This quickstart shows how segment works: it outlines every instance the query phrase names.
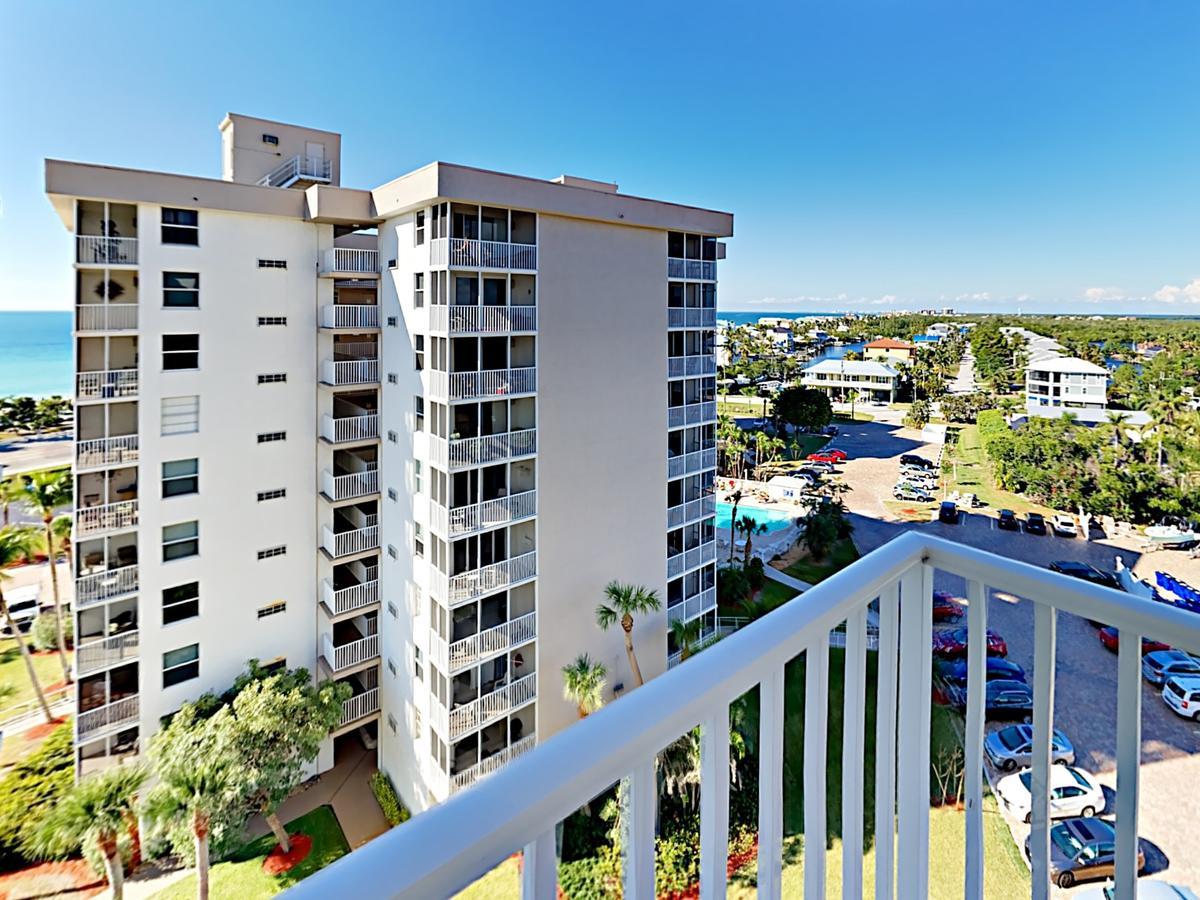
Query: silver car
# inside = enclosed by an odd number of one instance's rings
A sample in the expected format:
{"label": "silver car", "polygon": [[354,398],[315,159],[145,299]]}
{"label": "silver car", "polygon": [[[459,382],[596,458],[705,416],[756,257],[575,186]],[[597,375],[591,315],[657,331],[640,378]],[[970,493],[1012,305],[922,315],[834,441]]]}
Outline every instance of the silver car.
{"label": "silver car", "polygon": [[[984,746],[985,755],[997,769],[1007,772],[1030,766],[1032,761],[1033,727],[1028,724],[1015,724],[997,730],[988,734],[985,739]],[[1063,733],[1055,729],[1052,738],[1052,763],[1071,765],[1075,760],[1075,752],[1073,746]]]}

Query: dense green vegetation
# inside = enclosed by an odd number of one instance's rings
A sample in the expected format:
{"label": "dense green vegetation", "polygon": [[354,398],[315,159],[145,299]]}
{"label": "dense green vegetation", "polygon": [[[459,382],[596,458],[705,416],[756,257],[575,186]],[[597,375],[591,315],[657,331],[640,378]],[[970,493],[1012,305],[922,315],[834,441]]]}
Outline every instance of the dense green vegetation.
{"label": "dense green vegetation", "polygon": [[73,736],[71,724],[64,724],[55,729],[37,751],[18,763],[0,782],[0,866],[7,870],[40,860],[41,856],[31,850],[28,842],[44,816],[74,784]]}
{"label": "dense green vegetation", "polygon": [[34,432],[58,427],[71,409],[71,401],[58,395],[39,399],[26,396],[14,396],[0,397],[0,432]]}

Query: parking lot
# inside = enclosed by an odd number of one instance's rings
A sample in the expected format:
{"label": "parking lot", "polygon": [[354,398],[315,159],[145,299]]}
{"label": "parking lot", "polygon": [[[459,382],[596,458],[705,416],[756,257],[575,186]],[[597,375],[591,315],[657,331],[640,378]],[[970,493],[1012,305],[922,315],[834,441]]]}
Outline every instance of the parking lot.
{"label": "parking lot", "polygon": [[[1200,580],[1199,566],[1182,552],[1162,551],[1146,556],[1128,542],[1088,541],[1005,531],[995,528],[995,510],[963,511],[958,525],[894,522],[881,499],[890,498],[901,453],[915,453],[935,460],[939,448],[921,443],[919,433],[885,421],[848,425],[835,441],[851,458],[841,467],[848,489],[845,497],[855,527],[854,538],[861,552],[867,553],[911,527],[1041,567],[1055,560],[1079,560],[1112,571],[1117,554],[1142,577],[1151,577],[1154,569],[1164,569],[1194,583]],[[1147,862],[1146,873],[1176,883],[1200,888],[1200,725],[1174,715],[1161,700],[1159,689],[1143,683],[1143,736],[1139,830]],[[1095,627],[1073,615],[1059,614],[1057,639],[1055,724],[1075,745],[1078,766],[1093,773],[1106,789],[1109,816],[1114,808],[1116,741],[1116,655],[1102,647]],[[1032,679],[1033,655],[1033,610],[1031,602],[993,593],[989,599],[989,626],[1007,640],[1009,658],[1023,666]],[[959,578],[939,573],[936,587],[962,596],[966,587]],[[1028,826],[1013,822],[1014,837],[1023,844]],[[1094,884],[1065,891],[1054,888],[1055,896],[1070,896]]]}

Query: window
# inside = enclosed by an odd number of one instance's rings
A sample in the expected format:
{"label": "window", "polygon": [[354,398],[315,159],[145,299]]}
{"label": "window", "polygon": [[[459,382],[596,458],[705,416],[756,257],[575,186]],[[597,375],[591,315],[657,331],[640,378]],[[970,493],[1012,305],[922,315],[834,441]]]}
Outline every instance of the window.
{"label": "window", "polygon": [[417,395],[414,399],[414,432],[420,432],[424,430],[425,418],[425,409],[424,398]]}
{"label": "window", "polygon": [[424,244],[425,239],[426,214],[425,210],[418,210],[415,214],[415,218],[414,241],[417,246]]}
{"label": "window", "polygon": [[415,523],[414,530],[414,551],[417,557],[423,557],[425,550],[423,526],[419,523]]}
{"label": "window", "polygon": [[393,733],[397,733],[397,721],[393,715],[389,714],[387,718],[388,726]]}
{"label": "window", "polygon": [[387,438],[389,442],[396,443],[398,442],[398,432],[390,430],[387,433]]}
{"label": "window", "polygon": [[162,556],[164,562],[198,555],[198,521],[193,521],[162,527]]}
{"label": "window", "polygon": [[285,441],[286,439],[286,431],[279,431],[275,432],[271,432],[259,433],[257,436],[257,442],[261,444],[270,442]]}
{"label": "window", "polygon": [[257,559],[262,560],[285,555],[287,551],[286,545],[280,545],[257,551]]}
{"label": "window", "polygon": [[258,268],[262,268],[287,269],[287,261],[278,259],[264,259],[260,258],[258,261]]}
{"label": "window", "polygon": [[262,502],[286,497],[286,488],[280,488],[257,492],[257,501]]}
{"label": "window", "polygon": [[257,384],[282,383],[287,382],[287,377],[286,373],[272,373],[270,374],[261,374],[257,376]]}
{"label": "window", "polygon": [[421,739],[423,734],[423,722],[421,713],[419,709],[413,706],[413,739],[416,740]]}
{"label": "window", "polygon": [[397,677],[398,673],[398,668],[394,660],[389,657],[387,661],[387,667],[393,678]]}
{"label": "window", "polygon": [[414,366],[417,371],[422,371],[425,366],[425,340],[423,335],[414,335]]}
{"label": "window", "polygon": [[278,600],[258,609],[257,612],[257,618],[262,619],[274,615],[282,613],[286,611],[286,601]]}
{"label": "window", "polygon": [[167,436],[198,432],[199,418],[199,396],[180,396],[178,397],[164,397],[161,401],[161,436]]}
{"label": "window", "polygon": [[199,585],[196,581],[185,584],[163,589],[162,594],[162,620],[165,625],[191,618],[199,615]]}
{"label": "window", "polygon": [[162,494],[163,498],[194,494],[198,492],[198,458],[162,462]]}
{"label": "window", "polygon": [[168,687],[199,677],[199,644],[192,644],[181,648],[163,653],[163,689]]}
{"label": "window", "polygon": [[171,272],[163,271],[163,307],[168,308],[199,308],[199,273]]}
{"label": "window", "polygon": [[398,375],[395,373],[388,373],[387,378],[388,383],[394,385],[398,384]]}
{"label": "window", "polygon": [[273,660],[264,662],[260,664],[261,670],[266,673],[273,673],[280,672],[286,669],[286,657],[281,656]]}
{"label": "window", "polygon": [[414,672],[415,676],[418,681],[423,681],[424,673],[424,669],[422,653],[419,646],[413,645],[414,657]]}
{"label": "window", "polygon": [[397,327],[398,323],[398,317],[394,316],[389,316],[386,320],[388,327]]}
{"label": "window", "polygon": [[413,305],[415,309],[424,307],[424,273],[414,273]]}
{"label": "window", "polygon": [[388,601],[387,607],[389,614],[394,618],[398,618],[398,609],[394,602]]}
{"label": "window", "polygon": [[388,499],[394,502],[398,500],[398,494],[394,488],[388,488],[387,493]]}
{"label": "window", "polygon": [[165,244],[172,244],[198,246],[198,214],[197,210],[191,210],[163,207],[162,212],[161,241]]}
{"label": "window", "polygon": [[421,494],[423,487],[423,466],[421,460],[413,460],[413,490],[415,494]]}
{"label": "window", "polygon": [[162,339],[162,365],[164,370],[174,370],[197,369],[199,357],[199,334],[163,334]]}
{"label": "window", "polygon": [[393,545],[388,544],[387,548],[387,552],[390,558],[394,559],[398,559],[398,552],[397,548]]}
{"label": "window", "polygon": [[284,316],[261,316],[257,318],[257,325],[261,327],[264,326],[287,326],[287,318]]}

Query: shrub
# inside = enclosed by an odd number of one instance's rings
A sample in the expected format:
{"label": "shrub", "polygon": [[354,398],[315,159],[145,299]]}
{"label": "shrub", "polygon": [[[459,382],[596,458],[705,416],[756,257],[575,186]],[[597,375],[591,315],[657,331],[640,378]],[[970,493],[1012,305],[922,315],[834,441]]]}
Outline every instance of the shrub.
{"label": "shrub", "polygon": [[0,782],[0,868],[9,869],[40,861],[40,857],[27,848],[25,837],[33,833],[44,812],[57,803],[61,797],[74,783],[74,761],[72,728],[64,724],[50,734],[40,748],[16,765]]}
{"label": "shrub", "polygon": [[[30,632],[31,642],[35,650],[42,651],[51,651],[57,649],[57,628],[53,612],[40,613],[35,619]],[[70,647],[73,641],[73,617],[64,612],[62,616],[64,637],[65,644]]]}
{"label": "shrub", "polygon": [[411,814],[401,802],[388,776],[383,771],[376,771],[371,775],[370,786],[385,817],[391,826],[399,825],[409,820]]}
{"label": "shrub", "polygon": [[751,559],[749,566],[744,570],[750,587],[752,591],[756,591],[761,590],[765,582],[764,565],[761,559],[756,557]]}
{"label": "shrub", "polygon": [[727,566],[718,570],[717,577],[717,594],[719,604],[729,607],[737,606],[751,594],[751,588],[749,578],[743,568],[736,566]]}

